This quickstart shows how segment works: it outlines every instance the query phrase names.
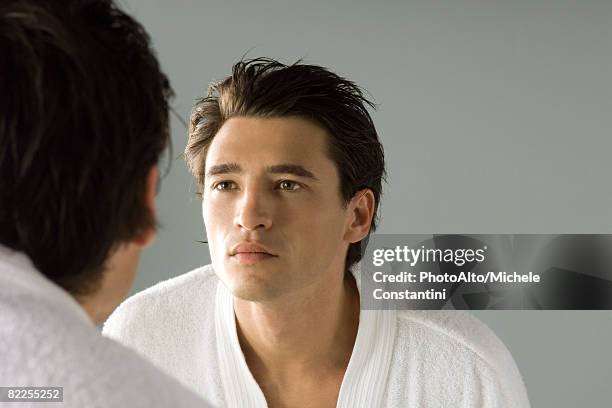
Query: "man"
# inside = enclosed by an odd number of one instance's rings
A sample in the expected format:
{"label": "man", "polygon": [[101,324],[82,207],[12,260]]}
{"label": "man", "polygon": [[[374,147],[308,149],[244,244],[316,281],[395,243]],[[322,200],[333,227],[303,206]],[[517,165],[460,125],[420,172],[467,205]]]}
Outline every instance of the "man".
{"label": "man", "polygon": [[358,262],[361,258],[360,245],[374,228],[384,172],[384,152],[366,107],[369,103],[355,84],[321,67],[301,64],[286,66],[273,60],[259,59],[236,63],[231,76],[210,88],[208,96],[197,103],[192,114],[186,160],[202,193],[203,215],[213,264],[157,285],[129,299],[106,321],[105,333],[137,349],[181,381],[225,407],[525,407],[529,405],[523,384],[512,358],[498,339],[482,324],[464,313],[405,311],[360,311]]}
{"label": "man", "polygon": [[[199,397],[128,349],[102,336],[95,325],[102,323],[127,294],[136,270],[141,251],[155,236],[155,195],[158,176],[156,164],[168,141],[168,98],[171,92],[165,75],[161,72],[143,27],[108,1],[51,1],[19,0],[0,3],[0,229],[0,388],[0,405],[23,396],[53,403],[63,399],[62,407],[207,407]],[[63,387],[63,393],[58,389],[20,390],[13,387]]]}

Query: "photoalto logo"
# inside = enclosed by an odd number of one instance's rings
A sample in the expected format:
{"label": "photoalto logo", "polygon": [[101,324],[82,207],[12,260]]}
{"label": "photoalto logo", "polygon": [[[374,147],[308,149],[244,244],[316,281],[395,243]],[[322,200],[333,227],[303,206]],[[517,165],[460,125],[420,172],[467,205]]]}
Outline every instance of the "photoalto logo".
{"label": "photoalto logo", "polygon": [[612,235],[588,234],[510,234],[478,235],[436,234],[428,235],[374,234],[365,248],[361,275],[364,292],[364,309],[411,309],[534,310],[612,310]]}

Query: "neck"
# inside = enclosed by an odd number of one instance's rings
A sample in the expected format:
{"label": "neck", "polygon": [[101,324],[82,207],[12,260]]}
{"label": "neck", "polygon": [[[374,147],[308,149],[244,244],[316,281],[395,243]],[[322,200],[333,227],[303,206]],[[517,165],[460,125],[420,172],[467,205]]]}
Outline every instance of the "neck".
{"label": "neck", "polygon": [[356,338],[359,321],[359,295],[353,275],[349,275],[334,282],[326,281],[321,284],[306,288],[300,294],[294,294],[289,298],[264,303],[247,301],[235,298],[234,302],[239,340],[248,365],[257,378],[257,372],[263,372],[272,377],[286,378],[288,373],[312,373],[324,370],[346,370]]}
{"label": "neck", "polygon": [[99,282],[95,282],[95,290],[91,293],[85,296],[76,297],[78,302],[96,325],[102,324],[119,304],[125,299],[133,282],[138,265],[141,249],[139,246],[133,243],[127,243],[119,246],[109,258],[105,261],[105,269],[100,278]]}

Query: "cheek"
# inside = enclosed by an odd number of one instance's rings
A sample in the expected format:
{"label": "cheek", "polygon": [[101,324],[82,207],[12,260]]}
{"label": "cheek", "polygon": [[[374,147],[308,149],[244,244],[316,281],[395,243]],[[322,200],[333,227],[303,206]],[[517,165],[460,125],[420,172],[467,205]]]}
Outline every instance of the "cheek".
{"label": "cheek", "polygon": [[204,223],[207,229],[215,230],[220,226],[226,224],[228,221],[228,217],[230,214],[230,207],[226,204],[219,203],[219,201],[213,198],[207,197],[202,200],[202,212]]}
{"label": "cheek", "polygon": [[209,248],[211,253],[211,257],[215,258],[216,248],[219,247],[219,251],[222,251],[223,241],[225,234],[226,227],[231,224],[231,220],[228,220],[229,210],[227,206],[224,207],[217,205],[213,202],[204,200],[202,204],[202,212],[205,230]]}
{"label": "cheek", "polygon": [[206,200],[204,199],[202,202],[202,215],[205,227],[208,229],[210,225],[210,220],[213,219],[210,215],[211,210],[210,205],[208,205]]}
{"label": "cheek", "polygon": [[294,218],[293,224],[296,231],[301,231],[306,240],[304,240],[307,245],[318,250],[324,250],[329,249],[330,245],[334,246],[339,244],[344,234],[344,228],[346,221],[346,213],[334,207],[328,206],[329,207],[319,206],[316,208],[302,212],[302,216]]}

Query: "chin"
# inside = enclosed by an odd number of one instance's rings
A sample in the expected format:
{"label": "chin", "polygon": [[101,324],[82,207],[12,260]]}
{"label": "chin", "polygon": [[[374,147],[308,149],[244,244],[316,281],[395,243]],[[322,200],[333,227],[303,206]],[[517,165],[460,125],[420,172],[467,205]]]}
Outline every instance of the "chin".
{"label": "chin", "polygon": [[236,268],[226,269],[223,273],[219,274],[220,278],[231,293],[236,297],[246,301],[252,301],[254,302],[271,300],[277,297],[282,293],[282,289],[277,286],[272,278],[270,280],[270,274],[257,270],[258,268],[242,268]]}
{"label": "chin", "polygon": [[274,288],[270,288],[269,286],[252,284],[253,283],[248,283],[234,282],[231,286],[227,286],[234,297],[245,301],[258,302],[263,302],[273,300],[279,296],[279,291]]}

